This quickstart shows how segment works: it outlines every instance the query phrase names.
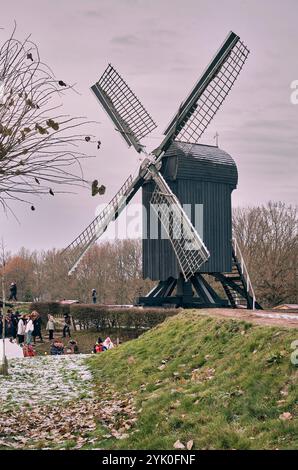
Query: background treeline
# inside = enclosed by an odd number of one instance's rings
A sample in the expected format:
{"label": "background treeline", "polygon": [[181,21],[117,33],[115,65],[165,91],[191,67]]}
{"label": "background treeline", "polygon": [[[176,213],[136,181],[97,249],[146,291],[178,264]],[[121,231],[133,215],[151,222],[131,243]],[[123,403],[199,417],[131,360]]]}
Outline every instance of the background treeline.
{"label": "background treeline", "polygon": [[18,289],[18,300],[27,301],[53,301],[67,299],[76,299],[82,302],[87,303],[92,301],[91,292],[94,287],[97,291],[97,302],[103,304],[132,304],[138,296],[146,293],[151,288],[152,282],[142,279],[141,244],[139,240],[118,240],[112,243],[106,242],[92,247],[80,264],[74,275],[69,278],[60,252],[54,249],[40,252],[27,250],[23,248],[15,255],[8,255],[5,270],[5,275],[8,295],[10,283],[16,281]]}
{"label": "background treeline", "polygon": [[[97,303],[120,304],[132,304],[139,295],[146,294],[153,284],[150,280],[142,280],[141,240],[118,240],[114,242],[105,242],[95,246],[89,251],[79,266],[74,276],[69,279],[59,251],[51,250],[39,252],[22,249],[16,254],[8,254],[5,267],[7,291],[11,282],[16,281],[18,288],[18,299],[24,301],[45,301],[67,299],[77,299],[85,303],[91,302],[91,289],[96,288],[98,295]],[[288,206],[283,203],[270,203],[265,206],[235,209],[233,214],[234,234],[242,250],[259,302],[268,307],[284,303],[298,303],[298,216],[297,207]]]}

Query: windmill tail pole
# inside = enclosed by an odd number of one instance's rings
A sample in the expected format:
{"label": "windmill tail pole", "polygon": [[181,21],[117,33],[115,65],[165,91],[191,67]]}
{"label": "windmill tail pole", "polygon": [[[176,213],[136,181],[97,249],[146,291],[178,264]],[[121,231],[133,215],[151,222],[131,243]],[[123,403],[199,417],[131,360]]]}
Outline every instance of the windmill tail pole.
{"label": "windmill tail pole", "polygon": [[5,351],[5,325],[6,327],[5,321],[6,317],[5,306],[6,301],[5,296],[5,284],[4,263],[3,263],[2,284],[2,299],[3,303],[2,314],[2,356],[0,359],[0,375],[8,376],[8,363]]}

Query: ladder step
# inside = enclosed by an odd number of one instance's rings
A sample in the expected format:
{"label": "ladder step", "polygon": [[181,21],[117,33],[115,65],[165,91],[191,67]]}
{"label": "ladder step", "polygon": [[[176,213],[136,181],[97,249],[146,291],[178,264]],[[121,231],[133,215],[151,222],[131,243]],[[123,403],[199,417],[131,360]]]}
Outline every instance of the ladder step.
{"label": "ladder step", "polygon": [[[238,286],[242,288],[243,292],[243,296],[236,293],[237,297],[237,302],[240,306],[242,304],[239,302],[246,303],[248,307],[254,306],[256,308],[261,308],[259,304],[256,301],[255,296],[249,275],[242,255],[238,244],[236,239],[234,237],[232,240],[232,258],[233,256],[232,272],[229,278],[231,280]],[[234,274],[237,272],[236,277]]]}

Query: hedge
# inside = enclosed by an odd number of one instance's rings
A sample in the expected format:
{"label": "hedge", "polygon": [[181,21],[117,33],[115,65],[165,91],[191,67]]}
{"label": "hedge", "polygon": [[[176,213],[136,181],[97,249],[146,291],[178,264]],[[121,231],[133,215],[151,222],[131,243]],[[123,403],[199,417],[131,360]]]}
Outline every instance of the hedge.
{"label": "hedge", "polygon": [[180,311],[179,309],[161,308],[150,308],[134,307],[128,308],[114,307],[110,307],[102,305],[86,304],[75,304],[67,305],[56,302],[42,303],[31,303],[31,310],[37,310],[45,319],[46,315],[50,313],[54,316],[61,316],[66,313],[70,314],[80,329],[96,328],[98,330],[111,328],[116,329],[124,328],[127,329],[142,330],[149,329],[164,321],[168,317],[175,315]]}
{"label": "hedge", "polygon": [[30,306],[30,311],[37,310],[44,320],[46,320],[47,315],[50,314],[55,316],[60,315],[58,316],[62,316],[66,313],[70,314],[70,305],[68,304],[62,304],[58,302],[33,302]]}

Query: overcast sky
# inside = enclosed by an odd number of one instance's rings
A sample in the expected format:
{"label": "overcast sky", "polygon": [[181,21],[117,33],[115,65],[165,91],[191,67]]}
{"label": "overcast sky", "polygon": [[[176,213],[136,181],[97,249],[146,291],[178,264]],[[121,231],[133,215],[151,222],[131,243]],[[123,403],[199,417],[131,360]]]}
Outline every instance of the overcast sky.
{"label": "overcast sky", "polygon": [[75,115],[83,115],[99,123],[92,129],[102,142],[102,147],[95,158],[84,162],[85,177],[91,180],[96,178],[108,187],[103,199],[91,198],[89,191],[81,190],[75,194],[51,196],[35,200],[36,211],[32,212],[28,206],[12,206],[20,222],[0,211],[0,232],[8,249],[15,251],[22,246],[39,249],[66,246],[94,217],[97,203],[107,202],[138,164],[138,156],[133,149],[128,149],[91,93],[89,88],[100,76],[110,61],[126,80],[159,125],[157,130],[146,141],[148,151],[158,146],[163,130],[231,29],[236,32],[251,51],[245,66],[229,96],[203,137],[202,143],[214,144],[213,135],[219,132],[219,146],[232,155],[238,165],[239,183],[233,194],[233,206],[257,205],[272,200],[280,200],[294,204],[298,203],[297,188],[298,106],[291,103],[291,82],[298,79],[298,0],[100,0],[11,0],[1,3],[0,42],[4,41],[10,33],[14,18],[18,23],[17,37],[24,38],[29,32],[38,45],[42,59],[53,69],[58,79],[77,84],[79,94],[72,94],[65,101],[66,109]]}

